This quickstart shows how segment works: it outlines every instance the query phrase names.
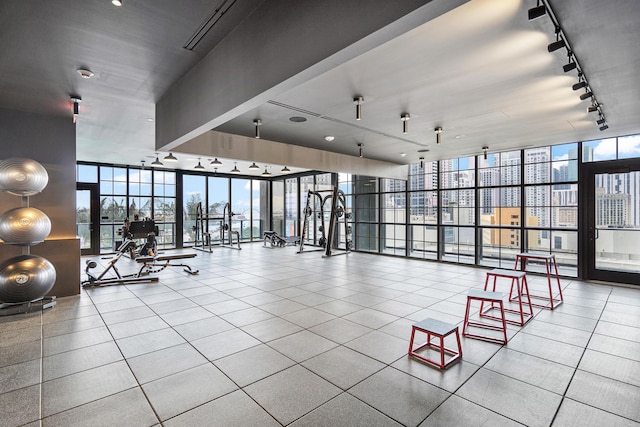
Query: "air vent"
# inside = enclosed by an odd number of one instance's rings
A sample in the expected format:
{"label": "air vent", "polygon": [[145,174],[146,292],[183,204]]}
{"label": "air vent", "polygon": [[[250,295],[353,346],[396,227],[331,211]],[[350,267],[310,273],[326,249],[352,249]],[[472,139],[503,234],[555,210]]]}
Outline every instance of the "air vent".
{"label": "air vent", "polygon": [[293,116],[288,119],[292,122],[299,123],[305,122],[308,120],[304,117],[298,116]]}

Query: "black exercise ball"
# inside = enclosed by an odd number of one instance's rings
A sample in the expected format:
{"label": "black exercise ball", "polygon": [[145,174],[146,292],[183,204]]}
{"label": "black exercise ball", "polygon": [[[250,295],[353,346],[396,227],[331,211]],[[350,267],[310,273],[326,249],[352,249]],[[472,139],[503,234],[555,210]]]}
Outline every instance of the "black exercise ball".
{"label": "black exercise ball", "polygon": [[43,297],[51,290],[55,283],[56,279],[56,271],[53,265],[47,259],[34,255],[21,255],[12,258],[0,264],[0,301],[7,303],[18,303],[32,301]]}

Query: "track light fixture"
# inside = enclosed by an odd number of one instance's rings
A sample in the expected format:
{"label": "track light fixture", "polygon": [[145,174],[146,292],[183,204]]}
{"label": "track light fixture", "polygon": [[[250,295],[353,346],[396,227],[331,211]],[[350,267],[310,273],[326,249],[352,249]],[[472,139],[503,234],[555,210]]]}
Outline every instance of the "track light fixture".
{"label": "track light fixture", "polygon": [[361,120],[361,107],[364,100],[363,96],[358,95],[354,97],[353,101],[356,105],[356,120]]}
{"label": "track light fixture", "polygon": [[156,153],[156,157],[154,161],[150,164],[153,166],[163,166],[163,163],[159,160],[158,153]]}
{"label": "track light fixture", "polygon": [[560,27],[556,27],[556,32],[555,30],[556,37],[556,41],[549,44],[548,47],[548,52],[553,52],[562,48],[566,48],[566,43],[564,39],[560,38],[561,29]]}
{"label": "track light fixture", "polygon": [[599,127],[599,130],[602,131],[606,130],[608,129],[608,125],[606,124],[602,125],[604,126]]}
{"label": "track light fixture", "polygon": [[222,165],[222,162],[217,159],[217,157],[212,161],[209,163],[212,165]]}
{"label": "track light fixture", "polygon": [[76,123],[79,113],[79,104],[82,100],[80,96],[75,95],[71,95],[70,98],[73,104],[73,115],[72,119],[74,124]]}
{"label": "track light fixture", "polygon": [[484,160],[487,160],[488,158],[488,151],[489,147],[487,146],[483,146],[482,148],[483,152],[483,156]]}
{"label": "track light fixture", "polygon": [[440,136],[443,130],[442,127],[436,127],[434,130],[434,131],[436,134],[436,142],[438,146],[441,142],[441,138]]}
{"label": "track light fixture", "polygon": [[202,164],[201,166],[200,158],[198,158],[198,162],[196,166],[194,166],[194,169],[204,170],[205,168]]}
{"label": "track light fixture", "polygon": [[237,162],[234,162],[234,168],[229,172],[237,174],[241,172],[240,171],[237,167]]}
{"label": "track light fixture", "polygon": [[408,122],[410,119],[410,114],[408,113],[404,113],[402,114],[401,115],[401,119],[403,123],[403,134],[407,134],[408,132]]}
{"label": "track light fixture", "polygon": [[590,91],[588,91],[579,96],[581,100],[585,100],[593,97],[593,93]]}
{"label": "track light fixture", "polygon": [[580,81],[572,86],[572,88],[575,92],[576,91],[580,89],[584,88],[587,86],[587,82],[583,80]]}
{"label": "track light fixture", "polygon": [[177,162],[178,159],[171,153],[168,154],[168,155],[164,157],[164,160],[168,162]]}
{"label": "track light fixture", "polygon": [[573,59],[572,60],[573,55],[570,51],[568,54],[568,60],[569,62],[563,66],[563,68],[564,72],[568,72],[573,70],[577,68],[577,65]]}
{"label": "track light fixture", "polygon": [[595,112],[599,111],[599,105],[594,103],[590,106],[589,106],[587,111],[590,112]]}
{"label": "track light fixture", "polygon": [[424,169],[424,157],[422,156],[419,158],[420,162],[420,169]]}
{"label": "track light fixture", "polygon": [[532,8],[528,10],[528,19],[530,20],[534,20],[543,16],[546,14],[546,8],[544,4],[541,5],[539,0],[537,6]]}
{"label": "track light fixture", "polygon": [[260,119],[256,119],[252,121],[255,127],[255,137],[256,139],[260,139],[260,127],[262,124],[261,120]]}
{"label": "track light fixture", "polygon": [[595,122],[599,125],[602,125],[606,123],[606,121],[603,117],[602,115],[598,116],[601,117]]}
{"label": "track light fixture", "polygon": [[358,145],[359,149],[359,157],[362,158],[363,156],[363,144],[361,143],[356,144]]}
{"label": "track light fixture", "polygon": [[286,166],[285,166],[281,169],[281,172],[287,173],[292,171]]}

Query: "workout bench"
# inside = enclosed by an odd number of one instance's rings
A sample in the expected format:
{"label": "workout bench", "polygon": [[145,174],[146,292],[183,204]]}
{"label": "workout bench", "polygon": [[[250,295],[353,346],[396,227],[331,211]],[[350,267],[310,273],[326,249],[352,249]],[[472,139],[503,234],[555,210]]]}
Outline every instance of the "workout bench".
{"label": "workout bench", "polygon": [[193,270],[189,265],[181,263],[173,263],[170,261],[192,258],[196,257],[197,254],[193,253],[188,253],[186,254],[180,254],[156,256],[152,257],[148,256],[144,257],[136,257],[136,262],[143,264],[136,276],[137,277],[153,273],[157,273],[168,267],[183,267],[183,270],[189,274],[194,275],[198,274],[199,270]]}
{"label": "workout bench", "polygon": [[300,237],[295,236],[289,237],[284,238],[280,236],[274,231],[263,231],[263,246],[267,247],[267,243],[269,243],[271,248],[278,247],[283,247],[289,245],[298,245],[300,241]]}

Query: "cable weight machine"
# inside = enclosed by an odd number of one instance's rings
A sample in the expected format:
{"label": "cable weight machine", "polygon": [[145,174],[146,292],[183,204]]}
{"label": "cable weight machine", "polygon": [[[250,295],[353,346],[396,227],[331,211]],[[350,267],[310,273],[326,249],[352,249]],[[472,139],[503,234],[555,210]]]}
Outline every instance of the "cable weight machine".
{"label": "cable weight machine", "polygon": [[224,207],[222,216],[218,215],[205,215],[203,212],[202,202],[199,202],[196,208],[196,222],[192,229],[195,231],[195,238],[194,249],[208,252],[212,252],[213,242],[212,234],[209,230],[209,221],[218,221],[220,226],[219,229],[220,236],[218,240],[219,246],[240,250],[240,233],[232,229],[232,219],[244,219],[244,215],[234,214],[231,210],[230,203],[227,202]]}

